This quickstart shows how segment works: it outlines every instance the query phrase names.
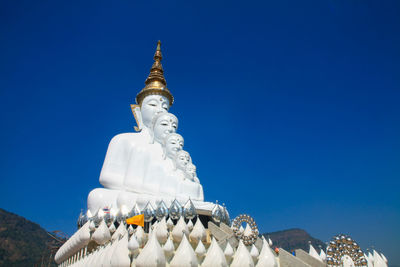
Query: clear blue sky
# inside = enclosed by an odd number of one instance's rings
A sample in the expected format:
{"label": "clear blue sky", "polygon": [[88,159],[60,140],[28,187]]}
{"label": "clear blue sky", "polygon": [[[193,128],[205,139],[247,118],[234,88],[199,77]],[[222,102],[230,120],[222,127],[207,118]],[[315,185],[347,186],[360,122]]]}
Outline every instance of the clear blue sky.
{"label": "clear blue sky", "polygon": [[372,245],[384,252],[392,263],[400,264],[399,246],[400,238],[400,1],[335,0],[297,1],[222,1],[164,1],[150,4],[145,1],[13,1],[0,1],[0,83],[1,153],[0,206],[36,222],[49,230],[58,229],[70,234],[74,232],[78,214],[86,205],[86,198],[91,189],[99,187],[98,178],[109,141],[115,134],[132,131],[135,123],[129,107],[142,87],[150,69],[157,40],[161,39],[164,57],[163,64],[168,85],[176,100],[170,111],[178,116],[180,123],[179,132],[185,137],[185,148],[191,153],[208,200],[226,202],[232,217],[245,212],[254,217],[262,233],[299,226],[324,241],[341,232],[349,234],[365,248]]}

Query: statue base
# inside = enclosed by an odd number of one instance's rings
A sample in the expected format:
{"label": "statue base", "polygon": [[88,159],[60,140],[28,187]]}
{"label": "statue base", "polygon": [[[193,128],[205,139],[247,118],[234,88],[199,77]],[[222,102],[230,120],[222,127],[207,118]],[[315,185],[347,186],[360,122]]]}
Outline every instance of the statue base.
{"label": "statue base", "polygon": [[[100,188],[96,188],[90,192],[87,201],[88,205],[88,209],[92,214],[96,214],[99,209],[108,208],[118,208],[119,211],[123,205],[130,211],[136,203],[141,211],[143,210],[149,201],[154,209],[155,209],[162,200],[168,208],[175,199],[183,206],[189,199],[189,197],[182,196],[170,197],[172,196],[153,195],[112,189]],[[191,199],[196,209],[196,212],[201,215],[211,216],[211,212],[216,203],[200,201]]]}

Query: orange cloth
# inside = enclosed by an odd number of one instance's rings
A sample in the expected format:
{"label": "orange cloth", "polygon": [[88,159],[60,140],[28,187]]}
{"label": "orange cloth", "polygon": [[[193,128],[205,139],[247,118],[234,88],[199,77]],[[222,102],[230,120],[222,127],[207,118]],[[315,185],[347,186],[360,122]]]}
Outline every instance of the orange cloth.
{"label": "orange cloth", "polygon": [[142,213],[141,215],[137,215],[130,218],[126,219],[126,223],[129,224],[139,225],[143,227],[144,227],[144,216]]}

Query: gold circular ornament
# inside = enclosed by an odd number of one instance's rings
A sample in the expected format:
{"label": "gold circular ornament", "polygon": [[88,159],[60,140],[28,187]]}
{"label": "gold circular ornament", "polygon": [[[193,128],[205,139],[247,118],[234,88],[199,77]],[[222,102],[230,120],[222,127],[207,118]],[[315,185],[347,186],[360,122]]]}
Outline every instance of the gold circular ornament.
{"label": "gold circular ornament", "polygon": [[[256,242],[259,233],[258,228],[254,220],[251,216],[245,214],[241,214],[234,219],[232,224],[233,226],[233,231],[235,235],[238,239],[243,241],[244,245],[248,246],[253,244]],[[240,226],[241,226],[243,222],[245,222],[250,226],[251,230],[252,230],[250,235],[246,236],[245,237],[244,233],[240,231]]]}
{"label": "gold circular ornament", "polygon": [[333,237],[329,244],[327,248],[327,262],[328,266],[337,266],[343,264],[343,257],[346,255],[350,257],[353,261],[356,266],[367,266],[367,262],[364,256],[364,254],[361,250],[358,245],[350,236],[346,235],[338,235]]}

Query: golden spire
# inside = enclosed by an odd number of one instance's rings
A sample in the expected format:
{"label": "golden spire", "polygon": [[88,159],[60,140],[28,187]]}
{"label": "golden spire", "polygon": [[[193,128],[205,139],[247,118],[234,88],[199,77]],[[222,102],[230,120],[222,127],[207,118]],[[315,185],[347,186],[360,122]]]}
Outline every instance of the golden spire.
{"label": "golden spire", "polygon": [[142,101],[146,96],[155,94],[165,96],[169,101],[170,106],[172,106],[174,99],[172,95],[166,86],[166,81],[164,77],[164,71],[161,62],[162,58],[161,47],[161,43],[159,40],[158,42],[156,51],[154,55],[154,62],[151,68],[150,73],[145,82],[145,87],[139,93],[136,97],[137,104],[141,105]]}

